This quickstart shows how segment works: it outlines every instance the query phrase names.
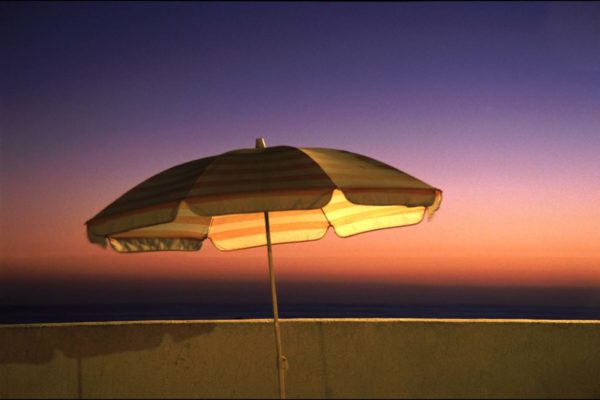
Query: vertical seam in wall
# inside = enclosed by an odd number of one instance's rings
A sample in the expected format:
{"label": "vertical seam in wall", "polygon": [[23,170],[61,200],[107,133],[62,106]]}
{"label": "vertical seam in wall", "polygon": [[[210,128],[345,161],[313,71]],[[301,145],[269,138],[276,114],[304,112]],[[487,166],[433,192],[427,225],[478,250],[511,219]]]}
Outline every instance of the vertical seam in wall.
{"label": "vertical seam in wall", "polygon": [[321,359],[321,372],[322,390],[322,394],[323,398],[331,398],[331,391],[329,387],[328,376],[327,369],[328,371],[327,358],[327,354],[325,342],[324,325],[322,321],[319,321],[318,325],[319,337],[319,348]]}

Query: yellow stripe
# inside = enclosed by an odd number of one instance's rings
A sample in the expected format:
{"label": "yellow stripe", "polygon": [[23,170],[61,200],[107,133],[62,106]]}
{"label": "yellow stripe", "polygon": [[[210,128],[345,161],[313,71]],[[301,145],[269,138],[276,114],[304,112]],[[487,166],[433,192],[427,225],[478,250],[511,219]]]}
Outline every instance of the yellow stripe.
{"label": "yellow stripe", "polygon": [[[402,214],[406,214],[414,212],[414,211],[408,208],[400,209],[393,207],[385,207],[385,209],[373,209],[365,211],[360,211],[353,214],[339,217],[330,218],[331,223],[336,227],[340,227],[346,225],[358,222],[362,222],[368,220],[376,219],[385,216],[396,216]],[[327,213],[328,218],[330,213]]]}
{"label": "yellow stripe", "polygon": [[[218,241],[260,234],[265,235],[265,226],[260,227],[253,227],[238,229],[233,229],[221,232],[216,232],[210,231],[208,236],[212,239]],[[280,224],[274,225],[270,227],[272,233],[293,231],[314,230],[324,229],[322,228],[328,226],[322,222],[295,222],[297,223]]]}
{"label": "yellow stripe", "polygon": [[[219,233],[234,229],[259,226],[264,229],[264,213],[252,213],[250,214],[238,214],[230,216],[221,216],[213,217],[213,221],[210,230],[211,233]],[[321,210],[312,210],[289,212],[269,212],[270,224],[273,228],[280,224],[289,224],[305,222],[318,222],[327,224],[326,219]]]}
{"label": "yellow stripe", "polygon": [[[327,224],[323,228],[319,229],[280,232],[271,234],[271,240],[273,244],[291,243],[295,242],[316,240],[322,238],[325,234],[327,230]],[[211,240],[216,247],[220,250],[235,250],[266,245],[266,237],[264,232],[260,233],[227,240]]]}

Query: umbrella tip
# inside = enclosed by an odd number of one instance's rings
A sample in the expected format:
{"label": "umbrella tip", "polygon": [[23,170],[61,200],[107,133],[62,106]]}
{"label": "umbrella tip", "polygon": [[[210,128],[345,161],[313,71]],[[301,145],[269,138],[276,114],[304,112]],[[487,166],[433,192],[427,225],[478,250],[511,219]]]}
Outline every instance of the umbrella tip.
{"label": "umbrella tip", "polygon": [[256,144],[255,148],[258,149],[262,149],[267,147],[266,144],[265,139],[261,137],[256,139]]}

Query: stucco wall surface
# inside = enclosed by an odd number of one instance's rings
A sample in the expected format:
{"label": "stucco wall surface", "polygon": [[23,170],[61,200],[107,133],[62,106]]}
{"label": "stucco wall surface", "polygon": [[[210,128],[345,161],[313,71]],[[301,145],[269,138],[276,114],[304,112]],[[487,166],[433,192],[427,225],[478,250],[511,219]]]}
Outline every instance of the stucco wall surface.
{"label": "stucco wall surface", "polygon": [[[600,398],[600,321],[458,320],[399,319],[300,319],[282,321],[283,352],[289,359],[286,381],[288,397],[349,398],[401,397],[420,398],[452,397],[471,398],[575,398]],[[159,397],[200,398],[260,398],[277,396],[273,327],[269,320],[241,320],[237,321],[172,321],[15,325],[0,327],[0,398],[63,398],[155,398]]]}

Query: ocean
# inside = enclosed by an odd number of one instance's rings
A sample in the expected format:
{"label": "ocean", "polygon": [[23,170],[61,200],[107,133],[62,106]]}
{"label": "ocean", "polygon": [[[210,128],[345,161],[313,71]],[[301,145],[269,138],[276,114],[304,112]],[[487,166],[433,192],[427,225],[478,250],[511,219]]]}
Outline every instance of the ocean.
{"label": "ocean", "polygon": [[[224,304],[114,304],[48,305],[0,305],[0,324],[120,321],[159,320],[196,320],[272,318],[272,307],[270,303],[258,304]],[[577,307],[494,305],[411,305],[371,304],[367,305],[349,304],[292,304],[280,303],[279,308],[280,318],[469,318],[492,319],[542,319],[600,320],[600,307]]]}

